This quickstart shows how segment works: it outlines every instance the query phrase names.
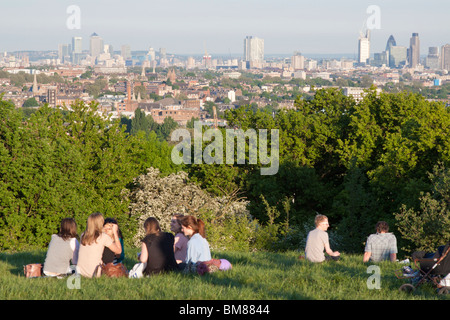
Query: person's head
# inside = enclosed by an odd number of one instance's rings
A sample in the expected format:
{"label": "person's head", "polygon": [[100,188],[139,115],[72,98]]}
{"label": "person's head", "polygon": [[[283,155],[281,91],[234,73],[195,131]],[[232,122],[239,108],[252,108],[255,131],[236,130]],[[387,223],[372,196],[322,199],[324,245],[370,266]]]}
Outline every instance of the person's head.
{"label": "person's head", "polygon": [[325,231],[328,229],[329,225],[328,219],[327,216],[319,214],[315,216],[315,224],[316,228],[318,228]]}
{"label": "person's head", "polygon": [[161,229],[159,223],[157,219],[153,217],[149,217],[151,218],[147,218],[144,223],[144,227],[145,233],[146,235],[155,234],[161,231]]}
{"label": "person's head", "polygon": [[58,233],[58,234],[62,239],[67,240],[71,238],[78,238],[77,228],[77,224],[73,218],[65,218],[61,220],[60,229]]}
{"label": "person's head", "polygon": [[171,221],[170,226],[171,231],[175,233],[175,234],[183,232],[181,231],[182,227],[180,221],[180,219],[185,215],[179,214],[174,214],[172,217]]}
{"label": "person's head", "polygon": [[378,221],[375,227],[377,233],[385,233],[389,232],[389,226],[387,222],[383,221]]}
{"label": "person's head", "polygon": [[186,236],[190,237],[197,233],[201,235],[201,236],[205,238],[206,237],[205,230],[205,226],[202,220],[195,218],[197,217],[191,216],[185,216],[181,218],[180,217],[180,221],[182,226],[182,231]]}
{"label": "person's head", "polygon": [[86,229],[82,236],[81,243],[84,245],[89,245],[96,241],[97,238],[102,234],[103,230],[104,218],[102,214],[98,212],[95,212],[88,217],[87,222]]}
{"label": "person's head", "polygon": [[[110,235],[111,237],[112,233],[112,230],[111,225],[116,224],[114,225],[118,225],[118,223],[116,219],[108,217],[104,219],[104,225],[103,223],[104,228],[104,232]],[[121,234],[120,228],[118,228],[118,232],[119,238],[122,238],[123,240],[122,232]]]}

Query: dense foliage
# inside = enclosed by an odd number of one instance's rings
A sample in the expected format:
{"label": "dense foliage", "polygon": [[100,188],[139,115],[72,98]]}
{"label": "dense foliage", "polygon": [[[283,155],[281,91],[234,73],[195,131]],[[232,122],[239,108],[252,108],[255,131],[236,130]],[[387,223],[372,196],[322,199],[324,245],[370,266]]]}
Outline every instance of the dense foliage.
{"label": "dense foliage", "polygon": [[87,105],[80,101],[71,106],[70,110],[54,109],[44,106],[34,113],[24,122],[20,111],[7,101],[0,101],[0,249],[17,249],[30,246],[44,247],[49,243],[51,233],[57,233],[62,217],[72,217],[76,219],[80,233],[84,230],[87,216],[96,211],[102,212],[105,216],[116,217],[121,224],[125,238],[131,238],[133,229],[128,227],[137,223],[129,219],[128,201],[123,198],[123,191],[132,181],[134,177],[145,171],[147,167],[156,166],[165,174],[175,171],[176,166],[170,161],[170,152],[167,143],[160,143],[155,134],[144,140],[143,135],[131,136],[126,134],[118,121],[110,121],[96,113],[96,104]]}
{"label": "dense foliage", "polygon": [[[97,211],[117,218],[127,242],[131,244],[136,238],[142,219],[150,214],[159,215],[163,223],[175,211],[200,215],[207,223],[211,241],[215,247],[251,249],[300,249],[316,213],[322,213],[329,217],[334,248],[342,252],[361,252],[365,241],[378,220],[387,220],[399,240],[399,247],[433,249],[448,238],[448,209],[450,149],[450,111],[441,103],[428,101],[421,95],[404,92],[396,93],[378,93],[372,87],[359,103],[336,89],[318,90],[313,99],[296,98],[295,108],[274,113],[243,107],[227,112],[225,116],[230,128],[279,130],[279,168],[275,175],[261,175],[261,161],[250,163],[247,152],[245,164],[174,164],[171,158],[173,146],[166,141],[177,126],[170,119],[160,126],[142,112],[137,112],[134,119],[110,120],[96,113],[96,105],[79,102],[64,110],[41,107],[28,117],[6,100],[0,103],[0,249],[18,249],[30,246],[45,247],[62,217],[73,216],[83,232],[88,214]],[[203,199],[203,203],[232,198],[246,200],[249,215],[233,215],[217,209],[182,208],[180,202],[195,198]],[[202,140],[202,150],[211,150],[212,142]],[[221,128],[223,138],[226,129]]]}

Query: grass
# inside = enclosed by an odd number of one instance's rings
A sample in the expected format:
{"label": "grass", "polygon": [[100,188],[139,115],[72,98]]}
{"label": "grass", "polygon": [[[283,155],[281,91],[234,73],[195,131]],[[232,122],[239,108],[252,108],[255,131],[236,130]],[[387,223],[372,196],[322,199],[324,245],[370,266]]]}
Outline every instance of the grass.
{"label": "grass", "polygon": [[[30,263],[44,262],[46,250],[28,252],[10,253],[4,252],[0,253],[0,300],[7,300],[448,300],[450,295],[438,295],[434,287],[430,284],[421,285],[412,293],[399,292],[398,288],[408,280],[396,278],[394,271],[402,267],[397,263],[384,262],[379,264],[381,278],[380,289],[368,289],[367,280],[374,273],[367,273],[369,264],[362,263],[362,255],[343,255],[340,261],[317,264],[298,259],[299,252],[272,253],[266,252],[245,253],[241,252],[213,252],[213,258],[226,258],[233,264],[233,269],[228,271],[220,271],[202,276],[194,274],[171,273],[140,279],[112,279],[104,277],[93,279],[80,278],[80,289],[68,289],[67,279],[43,278],[26,279],[23,275],[23,265]],[[135,258],[137,249],[127,249],[125,264],[129,270],[137,262]]]}

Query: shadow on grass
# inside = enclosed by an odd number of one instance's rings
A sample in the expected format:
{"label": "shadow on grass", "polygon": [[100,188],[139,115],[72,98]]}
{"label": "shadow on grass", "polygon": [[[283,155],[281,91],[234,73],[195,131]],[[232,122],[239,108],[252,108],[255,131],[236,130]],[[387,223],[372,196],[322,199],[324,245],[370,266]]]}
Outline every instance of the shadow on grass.
{"label": "shadow on grass", "polygon": [[[253,293],[260,292],[264,295],[263,299],[294,300],[310,300],[310,297],[295,290],[295,283],[289,283],[289,287],[283,287],[279,289],[274,288],[273,283],[262,281],[250,281],[241,275],[227,271],[218,271],[223,273],[215,273],[202,276],[202,280],[206,281],[215,286],[221,286],[227,288],[234,288],[238,290],[250,289]],[[214,258],[219,259],[226,259],[233,265],[233,269],[237,270],[241,267],[250,267],[259,270],[263,270],[263,274],[267,275],[275,269],[279,271],[294,267],[299,262],[298,258],[288,257],[283,254],[258,252],[253,254],[232,252],[234,253],[221,252],[213,254]]]}
{"label": "shadow on grass", "polygon": [[30,252],[13,252],[15,253],[0,252],[0,261],[10,266],[10,273],[17,276],[19,275],[24,276],[24,266],[28,264],[37,263],[44,263],[45,259],[45,252],[35,251]]}

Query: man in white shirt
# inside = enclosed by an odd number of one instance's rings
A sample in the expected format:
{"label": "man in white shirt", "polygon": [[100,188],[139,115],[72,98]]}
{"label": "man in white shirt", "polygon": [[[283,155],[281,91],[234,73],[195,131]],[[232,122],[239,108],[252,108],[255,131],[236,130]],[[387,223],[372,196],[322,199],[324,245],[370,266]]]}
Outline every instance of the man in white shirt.
{"label": "man in white shirt", "polygon": [[[308,233],[305,250],[306,259],[312,262],[322,262],[330,258],[334,260],[338,260],[340,256],[340,252],[331,250],[329,243],[328,233],[326,232],[329,226],[328,218],[324,215],[317,215],[315,218],[315,222],[316,228]],[[330,257],[325,257],[324,250]]]}

